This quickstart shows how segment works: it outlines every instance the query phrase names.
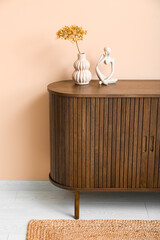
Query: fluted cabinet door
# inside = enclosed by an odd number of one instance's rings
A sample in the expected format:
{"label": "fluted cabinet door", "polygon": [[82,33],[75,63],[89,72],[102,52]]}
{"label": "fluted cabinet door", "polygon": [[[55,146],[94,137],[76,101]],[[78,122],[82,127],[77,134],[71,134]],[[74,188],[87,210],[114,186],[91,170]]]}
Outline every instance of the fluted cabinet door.
{"label": "fluted cabinet door", "polygon": [[[157,138],[157,134],[158,130],[160,127],[158,127],[158,117],[159,109],[158,111],[159,105],[159,99],[157,98],[150,98],[150,103],[148,107],[150,106],[149,115],[149,126],[148,145],[148,149],[147,174],[146,172],[147,177],[146,186],[149,188],[153,188],[154,186],[154,179],[156,163],[156,146],[159,146],[159,141]],[[157,182],[157,178],[155,181]]]}
{"label": "fluted cabinet door", "polygon": [[158,125],[158,117],[159,99],[157,98],[144,98],[143,101],[143,108],[142,123],[143,121],[142,128],[142,149],[140,167],[140,178],[139,187],[142,188],[154,188],[155,184],[158,181],[157,176],[155,179],[155,173],[157,161],[158,160],[156,154],[156,146],[158,146],[157,132],[159,128]]}
{"label": "fluted cabinet door", "polygon": [[155,161],[154,176],[154,187],[156,188],[160,188],[160,97],[158,101],[158,105],[157,109],[158,107],[157,118],[157,122],[156,137],[155,152]]}
{"label": "fluted cabinet door", "polygon": [[50,94],[50,128],[51,170],[50,175],[54,182],[72,189],[96,189],[119,188],[123,189],[148,188],[155,188],[160,187],[160,107],[159,98],[133,98],[114,97],[110,98],[78,97],[71,97],[61,96],[54,94]]}

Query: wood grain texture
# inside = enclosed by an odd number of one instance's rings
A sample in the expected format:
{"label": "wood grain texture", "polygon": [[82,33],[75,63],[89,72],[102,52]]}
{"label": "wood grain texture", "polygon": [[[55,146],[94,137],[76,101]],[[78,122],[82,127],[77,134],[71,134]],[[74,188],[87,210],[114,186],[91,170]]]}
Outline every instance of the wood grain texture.
{"label": "wood grain texture", "polygon": [[158,108],[157,117],[157,127],[156,142],[156,146],[155,161],[155,166],[154,183],[156,187],[160,188],[160,97],[158,100],[158,106],[157,110]]}
{"label": "wood grain texture", "polygon": [[57,187],[64,189],[73,191],[86,192],[90,191],[93,192],[106,192],[104,191],[111,192],[140,192],[160,192],[160,187],[154,188],[107,188],[109,187],[105,188],[79,188],[69,187],[65,185],[60,184],[56,182],[52,179],[51,175],[49,173],[49,179],[51,183]]}
{"label": "wood grain texture", "polygon": [[103,147],[104,137],[103,139],[104,133],[104,125],[103,123],[104,119],[103,114],[104,116],[104,100],[102,97],[99,101],[99,157],[98,161],[99,165],[98,163],[99,173],[99,187],[102,187],[103,185]]}
{"label": "wood grain texture", "polygon": [[140,186],[140,172],[142,153],[142,135],[143,119],[143,98],[140,98],[139,101],[139,107],[138,112],[139,112],[138,116],[139,114],[138,123],[138,134],[137,138],[138,136],[137,142],[138,140],[137,147],[137,156],[136,160],[137,164],[135,165],[137,165],[136,172],[137,170],[136,175],[136,188],[139,188]]}
{"label": "wood grain texture", "polygon": [[151,99],[150,121],[150,125],[149,140],[148,158],[148,164],[147,181],[147,187],[154,187],[154,175],[155,157],[155,145],[156,141],[157,123],[157,115],[158,99],[154,98]]}
{"label": "wood grain texture", "polygon": [[140,99],[136,98],[134,100],[134,120],[133,137],[133,143],[132,154],[133,152],[132,158],[133,156],[132,163],[132,188],[135,188],[136,186],[137,169],[137,160],[138,160],[137,158],[138,154],[137,156],[138,150],[138,131],[139,115],[139,100]]}
{"label": "wood grain texture", "polygon": [[73,139],[74,147],[74,153],[73,157],[74,161],[73,160],[74,166],[74,171],[73,173],[74,179],[73,183],[75,188],[78,184],[78,180],[77,176],[78,172],[78,156],[77,154],[78,148],[77,144],[78,146],[78,141],[77,137],[78,131],[77,125],[78,123],[77,108],[77,98],[74,98],[74,102],[73,106],[74,104],[73,109],[74,107],[73,114],[73,135],[74,141]]}
{"label": "wood grain texture", "polygon": [[149,97],[148,99],[144,99],[143,106],[143,122],[142,139],[142,152],[141,157],[140,174],[140,187],[143,188],[147,187],[147,170],[148,158],[149,146],[148,141],[149,143],[149,137],[150,119],[150,110],[151,106],[150,105],[151,101]]}
{"label": "wood grain texture", "polygon": [[121,143],[120,139],[121,141],[121,108],[122,110],[121,102],[121,98],[118,98],[117,101],[117,115],[116,132],[116,158],[115,163],[116,161],[116,167],[115,186],[116,188],[120,187],[120,155]]}
{"label": "wood grain texture", "polygon": [[124,149],[124,174],[123,172],[124,176],[123,176],[124,178],[124,188],[127,188],[128,182],[128,163],[129,147],[129,131],[130,115],[130,98],[126,98],[125,101],[126,101],[125,116],[125,134]]}
{"label": "wood grain texture", "polygon": [[91,100],[88,98],[86,101],[86,145],[85,160],[86,158],[85,167],[86,171],[85,175],[86,179],[86,187],[89,188],[90,186],[90,182],[91,166],[91,161],[88,161],[88,159],[91,159],[91,150],[90,152],[91,146]]}
{"label": "wood grain texture", "polygon": [[96,97],[100,98],[107,97],[160,97],[160,81],[158,80],[120,80],[116,83],[114,84],[110,84],[106,87],[102,85],[100,85],[98,80],[92,80],[89,85],[80,86],[75,84],[73,80],[65,80],[63,81],[55,82],[48,85],[48,91],[54,94],[63,96],[72,97]]}
{"label": "wood grain texture", "polygon": [[125,120],[126,106],[126,102],[125,98],[123,98],[121,104],[122,102],[121,107],[121,132],[120,136],[121,134],[121,140],[120,138],[121,143],[120,148],[120,188],[123,188],[124,186],[123,175],[124,177],[124,159],[125,147],[124,149],[125,141]]}
{"label": "wood grain texture", "polygon": [[51,168],[50,175],[52,180],[56,183],[68,189],[88,190],[107,189],[130,189],[134,191],[136,189],[155,189],[160,187],[160,107],[159,98],[121,98],[117,97],[107,98],[85,98],[60,96],[55,94],[50,93],[50,116]]}
{"label": "wood grain texture", "polygon": [[[82,146],[81,148],[82,144],[82,103],[80,98],[78,98],[77,103],[78,101],[77,110],[77,116],[78,120],[77,127],[78,134],[77,135],[77,148],[78,148],[77,152],[78,156],[77,155],[78,161],[78,173],[77,177],[78,183],[78,187],[81,188],[82,178],[82,150],[81,152]],[[68,147],[68,143],[64,143],[67,144]]]}
{"label": "wood grain texture", "polygon": [[103,126],[104,124],[103,128],[104,132],[103,133],[103,176],[102,174],[103,182],[103,187],[106,187],[107,183],[107,161],[108,145],[108,98],[105,98],[104,101],[104,105],[103,122]]}
{"label": "wood grain texture", "polygon": [[95,138],[95,145],[93,146],[94,148],[94,168],[95,172],[94,176],[95,184],[95,188],[98,187],[99,187],[99,99],[96,98],[95,101],[95,119],[94,117],[95,121],[95,134],[94,132]]}
{"label": "wood grain texture", "polygon": [[108,188],[111,187],[111,167],[112,147],[111,149],[112,145],[112,116],[113,118],[112,113],[113,113],[112,110],[112,98],[108,99],[108,127],[107,125],[108,129],[108,134],[107,138],[108,136],[107,152],[107,186]]}
{"label": "wood grain texture", "polygon": [[135,104],[134,100],[136,99],[132,98],[130,101],[130,113],[129,130],[129,143],[128,150],[129,148],[128,157],[128,184],[128,188],[131,188],[132,184],[132,176],[133,160],[133,150],[134,138],[133,134],[134,130],[134,120],[135,110],[134,108]]}
{"label": "wood grain texture", "polygon": [[[85,165],[86,161],[85,155],[86,151],[86,126],[87,128],[86,121],[86,99],[84,98],[81,100],[82,102],[81,114],[82,120],[82,143],[81,152],[82,156],[81,161],[81,167],[82,171],[81,174],[82,176],[81,175],[82,188],[86,186],[86,163]],[[70,130],[71,132],[71,129]]]}
{"label": "wood grain texture", "polygon": [[95,126],[95,98],[91,98],[91,116],[90,120],[91,130],[90,128],[91,133],[91,137],[90,142],[91,140],[91,144],[90,153],[91,151],[90,158],[91,156],[90,162],[91,166],[90,171],[90,180],[91,182],[90,187],[93,188],[95,187],[95,156],[94,152],[95,140],[95,136],[94,132]]}

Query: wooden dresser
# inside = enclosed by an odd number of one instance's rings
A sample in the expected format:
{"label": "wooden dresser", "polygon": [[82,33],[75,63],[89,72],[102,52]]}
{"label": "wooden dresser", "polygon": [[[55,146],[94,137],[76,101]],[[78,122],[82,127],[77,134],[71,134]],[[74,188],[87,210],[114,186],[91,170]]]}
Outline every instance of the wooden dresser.
{"label": "wooden dresser", "polygon": [[160,191],[160,81],[156,80],[120,80],[115,84],[106,86],[100,85],[97,80],[92,80],[89,85],[81,86],[75,85],[71,79],[64,81],[56,82],[48,85],[50,108],[50,181],[57,186],[66,189],[75,191],[75,219],[79,218],[79,191]]}

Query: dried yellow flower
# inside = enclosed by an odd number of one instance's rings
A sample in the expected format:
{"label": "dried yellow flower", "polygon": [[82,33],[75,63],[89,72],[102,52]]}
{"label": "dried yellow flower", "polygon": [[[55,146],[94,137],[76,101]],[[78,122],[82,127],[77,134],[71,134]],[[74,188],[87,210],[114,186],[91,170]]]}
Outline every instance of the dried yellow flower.
{"label": "dried yellow flower", "polygon": [[77,41],[83,40],[84,35],[88,34],[86,33],[88,32],[81,27],[76,26],[78,25],[72,25],[70,26],[65,26],[60,29],[56,34],[57,35],[57,39],[61,39],[68,40],[74,43],[75,42],[77,46],[79,52],[80,54],[80,52]]}

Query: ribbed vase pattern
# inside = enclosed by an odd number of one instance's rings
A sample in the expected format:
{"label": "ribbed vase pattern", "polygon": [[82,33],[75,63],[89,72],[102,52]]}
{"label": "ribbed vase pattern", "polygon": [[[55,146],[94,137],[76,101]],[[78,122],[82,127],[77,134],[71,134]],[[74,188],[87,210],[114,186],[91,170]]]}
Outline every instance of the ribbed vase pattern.
{"label": "ribbed vase pattern", "polygon": [[90,70],[89,72],[90,65],[89,61],[86,58],[86,54],[82,53],[80,53],[79,55],[78,53],[78,58],[75,62],[73,66],[74,66],[75,70],[72,75],[72,77],[76,84],[81,85],[89,84],[90,81],[92,77]]}

